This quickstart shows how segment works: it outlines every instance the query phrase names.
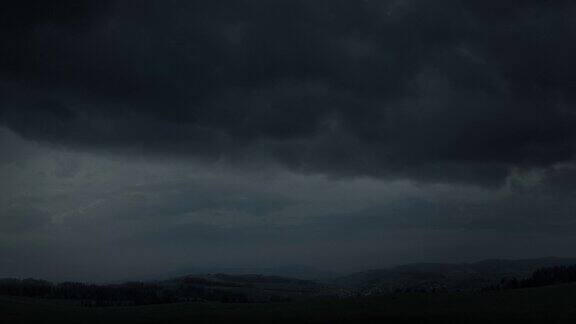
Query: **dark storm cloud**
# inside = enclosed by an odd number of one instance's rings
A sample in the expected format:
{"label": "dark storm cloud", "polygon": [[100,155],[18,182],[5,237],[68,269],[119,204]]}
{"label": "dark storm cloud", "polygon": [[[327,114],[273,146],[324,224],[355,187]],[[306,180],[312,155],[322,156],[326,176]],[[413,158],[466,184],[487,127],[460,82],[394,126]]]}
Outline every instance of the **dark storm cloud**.
{"label": "dark storm cloud", "polygon": [[77,147],[183,155],[230,161],[276,161],[294,170],[344,176],[362,175],[407,178],[434,182],[455,181],[484,184],[501,183],[515,166],[526,168],[549,166],[572,159],[576,123],[574,87],[576,83],[575,6],[569,1],[329,1],[42,1],[4,2],[1,7],[2,53],[0,57],[1,123],[25,137]]}

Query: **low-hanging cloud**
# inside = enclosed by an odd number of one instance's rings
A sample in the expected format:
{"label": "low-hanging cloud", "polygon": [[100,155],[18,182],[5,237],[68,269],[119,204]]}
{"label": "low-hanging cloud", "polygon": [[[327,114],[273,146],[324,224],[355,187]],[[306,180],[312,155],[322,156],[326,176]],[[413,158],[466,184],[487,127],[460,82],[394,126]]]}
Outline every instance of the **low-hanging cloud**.
{"label": "low-hanging cloud", "polygon": [[77,149],[189,157],[240,164],[245,163],[277,163],[292,170],[339,176],[373,176],[437,182],[462,182],[485,185],[502,184],[514,168],[546,168],[573,159],[576,118],[573,86],[576,82],[574,4],[570,1],[516,1],[499,4],[483,1],[282,1],[123,1],[26,1],[4,2],[0,17],[3,22],[0,68],[0,123],[26,138],[60,144]]}

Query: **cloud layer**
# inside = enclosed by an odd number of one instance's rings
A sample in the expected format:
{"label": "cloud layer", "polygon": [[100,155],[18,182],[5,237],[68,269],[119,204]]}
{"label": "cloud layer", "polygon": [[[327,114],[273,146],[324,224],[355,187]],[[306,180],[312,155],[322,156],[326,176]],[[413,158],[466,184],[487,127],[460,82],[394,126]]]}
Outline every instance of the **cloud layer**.
{"label": "cloud layer", "polygon": [[516,1],[502,5],[484,1],[289,1],[146,1],[50,2],[27,0],[3,4],[1,12],[3,48],[0,61],[1,123],[24,137],[76,148],[185,157],[236,164],[278,164],[296,171],[342,176],[370,176],[440,182],[463,182],[484,185],[502,184],[513,168],[545,168],[573,158],[576,123],[573,86],[576,82],[574,6],[571,1]]}

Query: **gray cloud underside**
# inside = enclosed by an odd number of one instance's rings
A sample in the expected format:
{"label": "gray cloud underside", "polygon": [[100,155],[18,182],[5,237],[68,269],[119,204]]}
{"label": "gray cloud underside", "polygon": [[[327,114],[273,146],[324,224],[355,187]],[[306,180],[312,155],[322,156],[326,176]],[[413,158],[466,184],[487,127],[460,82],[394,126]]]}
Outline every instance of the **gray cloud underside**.
{"label": "gray cloud underside", "polygon": [[345,271],[416,261],[471,261],[483,258],[505,257],[512,258],[548,255],[570,256],[574,244],[576,191],[570,181],[576,168],[569,164],[538,171],[515,170],[504,187],[498,189],[450,184],[419,184],[409,181],[395,181],[365,178],[341,179],[269,169],[240,170],[224,165],[209,165],[182,160],[169,160],[76,151],[23,139],[11,131],[0,128],[0,248],[0,276],[38,276],[58,279],[107,280],[148,276],[198,266],[247,267],[304,264]]}
{"label": "gray cloud underside", "polygon": [[438,182],[461,182],[488,185],[502,184],[513,168],[546,168],[573,159],[576,124],[574,85],[576,81],[574,4],[570,1],[508,1],[500,3],[483,1],[256,1],[103,1],[93,2],[28,0],[2,4],[2,53],[0,57],[0,123],[25,137],[81,149],[186,157],[237,164],[278,164],[292,170],[340,176],[374,176]]}

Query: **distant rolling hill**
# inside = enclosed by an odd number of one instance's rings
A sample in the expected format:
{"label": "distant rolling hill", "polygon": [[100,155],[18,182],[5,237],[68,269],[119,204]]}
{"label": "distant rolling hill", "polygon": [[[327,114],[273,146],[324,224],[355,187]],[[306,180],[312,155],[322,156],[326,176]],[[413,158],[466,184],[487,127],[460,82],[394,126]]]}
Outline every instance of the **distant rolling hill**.
{"label": "distant rolling hill", "polygon": [[89,306],[120,306],[168,303],[189,302],[263,303],[268,302],[287,302],[320,299],[339,299],[384,296],[402,293],[434,293],[479,291],[490,286],[498,286],[502,279],[513,277],[519,279],[530,276],[535,270],[546,267],[576,264],[576,259],[547,258],[519,260],[488,260],[471,263],[419,263],[355,273],[333,279],[315,280],[307,280],[260,274],[226,274],[220,273],[187,275],[165,280],[94,285],[83,283],[51,283],[43,280],[25,279],[0,279],[0,294],[16,296],[41,297],[48,299],[67,299],[69,303]]}
{"label": "distant rolling hill", "polygon": [[487,260],[471,263],[422,263],[408,264],[385,269],[378,269],[355,273],[332,280],[332,284],[347,290],[350,294],[358,296],[376,296],[399,292],[418,292],[461,291],[478,290],[499,283],[503,278],[512,277],[521,278],[526,277],[539,268],[555,266],[576,264],[576,259],[570,258],[539,258],[537,259],[511,260]]}
{"label": "distant rolling hill", "polygon": [[78,307],[51,301],[0,296],[0,320],[4,323],[87,323],[245,323],[365,323],[369,322],[416,323],[570,323],[576,321],[576,285],[572,284],[563,285],[482,293],[471,292],[429,294],[405,294],[393,296],[337,300],[317,300],[304,302],[253,304],[187,303],[125,307]]}
{"label": "distant rolling hill", "polygon": [[[290,301],[313,298],[319,298],[325,296],[335,296],[334,290],[331,286],[314,281],[282,277],[278,276],[269,276],[257,274],[235,275],[218,273],[216,274],[209,274],[185,276],[163,281],[156,283],[162,287],[174,290],[185,296],[189,296],[191,300],[215,300],[219,301],[226,300],[237,302],[267,302]],[[236,299],[230,299],[231,296],[236,296]]]}
{"label": "distant rolling hill", "polygon": [[[342,274],[335,273],[335,272],[318,269],[310,266],[296,265],[291,266],[261,267],[200,267],[202,266],[190,267],[170,272],[155,276],[150,276],[140,279],[144,281],[157,280],[163,280],[169,278],[179,277],[187,275],[201,275],[211,273],[223,273],[233,275],[245,275],[258,274],[268,276],[274,276],[310,280],[321,280],[332,279]],[[128,279],[132,280],[135,278],[130,278]]]}
{"label": "distant rolling hill", "polygon": [[44,280],[26,279],[0,279],[0,294],[22,297],[27,297],[68,300],[70,304],[89,306],[123,306],[186,302],[216,302],[241,303],[285,302],[313,298],[336,297],[336,291],[332,286],[314,281],[256,274],[248,275],[213,274],[204,274],[179,277],[167,280],[144,282],[130,282],[98,285],[86,283],[71,282],[53,283]]}

